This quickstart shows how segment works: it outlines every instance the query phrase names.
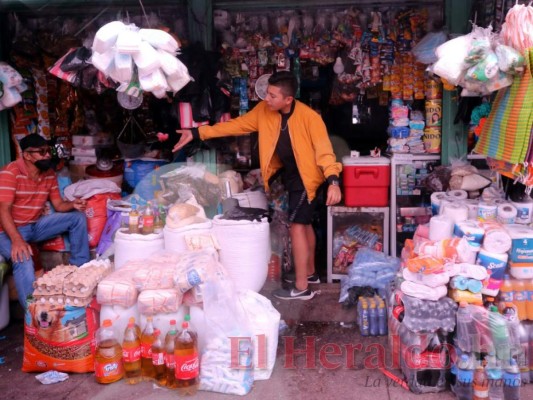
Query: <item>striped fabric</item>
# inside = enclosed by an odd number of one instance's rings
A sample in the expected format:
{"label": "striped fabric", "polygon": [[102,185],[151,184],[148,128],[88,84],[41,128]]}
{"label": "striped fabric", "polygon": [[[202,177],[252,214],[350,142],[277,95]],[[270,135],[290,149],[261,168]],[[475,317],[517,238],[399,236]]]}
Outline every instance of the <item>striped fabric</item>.
{"label": "striped fabric", "polygon": [[533,49],[529,49],[525,55],[527,67],[522,77],[515,77],[512,86],[500,90],[497,94],[490,113],[482,130],[474,151],[492,158],[515,164],[526,161],[533,122],[533,83],[531,67],[533,54]]}
{"label": "striped fabric", "polygon": [[[38,181],[33,180],[28,176],[23,159],[18,159],[4,167],[0,172],[0,202],[12,204],[12,216],[16,226],[21,226],[36,222],[43,212],[45,203],[50,197],[50,200],[61,199],[56,176],[52,170],[42,173]],[[0,225],[0,232],[4,230]]]}

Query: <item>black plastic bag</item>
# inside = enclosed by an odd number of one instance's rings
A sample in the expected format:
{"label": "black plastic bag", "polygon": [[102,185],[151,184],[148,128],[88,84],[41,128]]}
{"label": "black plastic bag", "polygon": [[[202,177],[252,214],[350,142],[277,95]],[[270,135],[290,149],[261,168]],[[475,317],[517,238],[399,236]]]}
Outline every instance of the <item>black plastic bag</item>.
{"label": "black plastic bag", "polygon": [[237,205],[225,211],[220,219],[233,220],[239,220],[260,221],[264,218],[267,218],[269,223],[272,220],[268,211],[260,208],[246,207],[242,207]]}
{"label": "black plastic bag", "polygon": [[92,50],[82,46],[74,51],[68,54],[63,61],[60,67],[62,71],[66,72],[75,71],[81,71],[89,65],[88,60],[92,54]]}

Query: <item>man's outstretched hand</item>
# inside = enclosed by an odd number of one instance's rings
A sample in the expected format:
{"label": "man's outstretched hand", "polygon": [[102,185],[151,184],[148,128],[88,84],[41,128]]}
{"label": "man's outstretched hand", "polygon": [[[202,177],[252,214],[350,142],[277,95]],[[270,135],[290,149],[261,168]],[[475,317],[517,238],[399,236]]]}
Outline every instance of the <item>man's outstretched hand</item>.
{"label": "man's outstretched hand", "polygon": [[192,131],[188,129],[185,129],[181,130],[176,130],[176,134],[177,133],[181,135],[179,140],[177,144],[173,147],[172,152],[176,152],[192,141],[193,139]]}

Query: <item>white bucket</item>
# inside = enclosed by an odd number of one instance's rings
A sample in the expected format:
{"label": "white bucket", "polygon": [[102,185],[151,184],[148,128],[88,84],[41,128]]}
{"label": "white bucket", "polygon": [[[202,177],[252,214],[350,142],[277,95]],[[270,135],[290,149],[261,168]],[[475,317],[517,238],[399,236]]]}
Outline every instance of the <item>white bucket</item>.
{"label": "white bucket", "polygon": [[165,226],[163,230],[164,240],[164,244],[165,250],[176,252],[187,251],[187,246],[185,240],[185,235],[198,235],[207,234],[211,233],[212,225],[211,220],[206,220],[206,222],[188,225],[181,228],[172,228]]}
{"label": "white bucket", "polygon": [[4,329],[8,325],[10,320],[9,301],[9,290],[7,282],[4,282],[1,289],[0,294],[0,330]]}
{"label": "white bucket", "polygon": [[146,235],[140,234],[129,234],[127,228],[122,228],[116,232],[114,241],[115,243],[115,255],[114,262],[116,270],[121,268],[128,261],[132,260],[145,259],[154,253],[164,251],[164,244],[163,233],[162,231],[155,233]]}
{"label": "white bucket", "polygon": [[[170,325],[170,320],[176,320],[178,328],[181,327],[181,324],[184,320],[185,315],[188,314],[189,307],[185,305],[181,305],[177,312],[171,313],[161,313],[152,315],[154,327],[161,331],[161,336],[164,337],[168,332]],[[148,316],[140,314],[140,320],[139,325],[142,331],[146,324]]]}
{"label": "white bucket", "polygon": [[220,215],[216,215],[213,220],[213,232],[220,246],[220,262],[226,269],[236,287],[240,289],[249,289],[259,293],[266,280],[268,271],[268,265],[271,255],[269,223],[265,217],[261,222],[255,221],[241,220],[237,221],[222,219]]}
{"label": "white bucket", "polygon": [[122,343],[125,330],[131,317],[135,318],[135,323],[140,326],[140,322],[139,313],[137,308],[137,304],[135,304],[128,308],[116,305],[102,305],[100,313],[100,326],[107,319],[111,320],[113,325],[114,330],[118,341]]}
{"label": "white bucket", "polygon": [[268,210],[268,204],[266,196],[264,192],[260,190],[255,191],[250,191],[233,194],[232,197],[238,200],[239,206],[249,208],[258,208]]}

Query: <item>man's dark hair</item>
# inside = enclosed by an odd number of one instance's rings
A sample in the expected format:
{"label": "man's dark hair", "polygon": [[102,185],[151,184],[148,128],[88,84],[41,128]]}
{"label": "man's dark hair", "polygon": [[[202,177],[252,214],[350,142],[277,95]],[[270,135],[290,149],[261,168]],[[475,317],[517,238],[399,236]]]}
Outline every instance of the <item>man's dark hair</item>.
{"label": "man's dark hair", "polygon": [[290,96],[295,97],[297,90],[297,80],[293,73],[289,71],[280,71],[271,75],[268,80],[268,84],[274,86],[281,88],[281,92],[285,97]]}

